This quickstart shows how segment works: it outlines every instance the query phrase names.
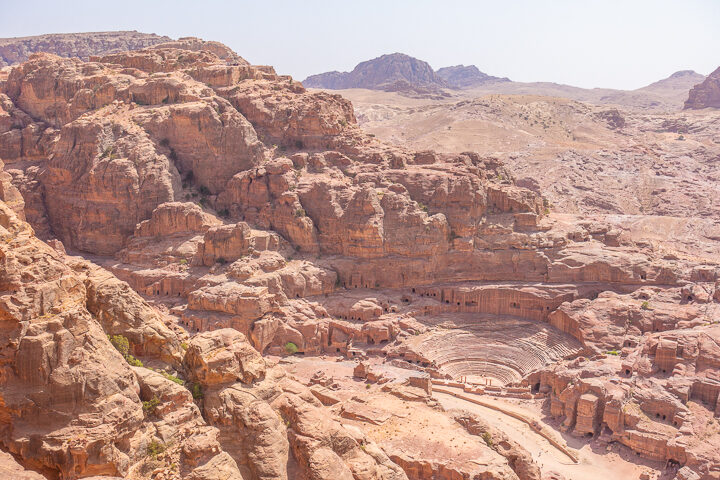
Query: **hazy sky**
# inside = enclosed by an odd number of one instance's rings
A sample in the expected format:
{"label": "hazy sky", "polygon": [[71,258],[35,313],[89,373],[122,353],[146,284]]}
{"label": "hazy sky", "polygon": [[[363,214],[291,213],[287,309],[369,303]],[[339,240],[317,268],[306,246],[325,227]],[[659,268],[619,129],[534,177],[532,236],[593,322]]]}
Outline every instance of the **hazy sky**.
{"label": "hazy sky", "polygon": [[0,0],[0,38],[48,33],[117,30],[135,30],[172,36],[195,36],[224,42],[252,63],[274,65],[279,73],[290,74],[300,80],[311,74],[332,70],[350,70],[359,62],[386,53],[403,52],[429,62],[435,68],[458,64],[474,64],[487,73],[520,81],[551,81],[586,87],[638,88],[685,68],[708,74],[720,65],[720,0],[500,0],[496,1],[446,0],[307,0],[303,1],[125,0],[115,1],[91,0]]}

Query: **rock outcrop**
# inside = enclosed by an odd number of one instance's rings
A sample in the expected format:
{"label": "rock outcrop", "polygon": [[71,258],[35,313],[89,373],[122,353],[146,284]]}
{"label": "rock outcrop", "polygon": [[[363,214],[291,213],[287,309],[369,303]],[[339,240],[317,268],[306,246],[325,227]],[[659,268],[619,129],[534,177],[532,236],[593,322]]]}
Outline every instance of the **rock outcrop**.
{"label": "rock outcrop", "polygon": [[694,86],[690,91],[684,107],[686,109],[720,108],[720,67],[706,77],[701,83]]}
{"label": "rock outcrop", "polygon": [[[184,461],[182,470],[191,478],[242,478],[233,463],[222,462],[219,446],[187,439],[200,433],[165,431],[160,441],[153,440],[154,416],[170,414],[181,402],[195,418],[193,423],[184,422],[185,414],[176,415],[174,421],[186,427],[201,427],[212,436],[212,430],[199,415],[187,390],[144,368],[134,370],[126,361],[131,352],[149,358],[153,356],[178,360],[179,354],[172,349],[179,346],[173,334],[151,316],[155,314],[134,292],[94,266],[83,265],[85,272],[79,273],[69,266],[70,259],[35,238],[29,225],[19,219],[5,203],[0,203],[0,229],[3,236],[0,307],[2,322],[0,341],[2,394],[0,398],[0,444],[28,467],[65,480],[96,475],[125,477],[147,450],[172,442],[194,461]],[[196,470],[207,468],[224,472],[220,475],[198,476]],[[155,374],[160,380],[152,385],[145,378]],[[18,478],[32,477],[15,468]]]}

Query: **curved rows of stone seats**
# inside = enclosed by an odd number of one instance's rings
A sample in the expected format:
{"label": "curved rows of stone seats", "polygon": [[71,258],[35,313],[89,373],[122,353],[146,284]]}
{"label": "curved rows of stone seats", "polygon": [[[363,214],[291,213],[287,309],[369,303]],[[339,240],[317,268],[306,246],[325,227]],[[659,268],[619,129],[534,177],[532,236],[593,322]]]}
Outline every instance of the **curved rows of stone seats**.
{"label": "curved rows of stone seats", "polygon": [[506,316],[456,314],[451,317],[441,316],[434,317],[431,321],[446,328],[432,331],[421,343],[419,349],[427,359],[435,364],[443,374],[449,375],[453,378],[467,377],[470,382],[483,383],[485,378],[499,382],[503,385],[510,385],[518,382],[531,373],[557,361],[577,355],[582,349],[582,345],[574,338],[547,324]]}

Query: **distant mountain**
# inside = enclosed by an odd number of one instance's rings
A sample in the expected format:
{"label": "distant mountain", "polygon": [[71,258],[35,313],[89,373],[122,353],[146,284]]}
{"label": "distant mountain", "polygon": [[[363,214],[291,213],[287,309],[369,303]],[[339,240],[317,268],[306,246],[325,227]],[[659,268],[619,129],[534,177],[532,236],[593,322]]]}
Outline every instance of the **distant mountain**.
{"label": "distant mountain", "polygon": [[466,88],[481,85],[492,82],[509,82],[509,78],[502,78],[489,75],[482,72],[474,65],[464,66],[466,65],[456,65],[458,66],[444,67],[436,71],[437,75],[446,81],[451,88]]}
{"label": "distant mountain", "polygon": [[720,108],[720,66],[701,82],[693,87],[690,91],[684,106],[685,109],[699,109],[711,107]]}
{"label": "distant mountain", "polygon": [[374,90],[401,91],[416,89],[424,91],[437,92],[449,86],[432,68],[428,63],[410,56],[399,53],[393,53],[360,63],[350,72],[339,72],[335,71],[310,76],[302,82],[305,87],[335,89],[361,88]]}
{"label": "distant mountain", "polygon": [[668,77],[641,88],[636,91],[642,91],[658,93],[666,93],[669,91],[676,91],[680,90],[687,91],[697,84],[702,82],[706,77],[703,75],[691,70],[683,70],[674,73]]}
{"label": "distant mountain", "polygon": [[[691,88],[705,80],[704,76],[691,70],[679,71],[663,79],[641,88],[633,90],[624,90],[605,88],[588,89],[550,82],[516,82],[506,78],[491,76],[481,71],[474,65],[459,65],[441,68],[435,72],[427,62],[399,53],[394,53],[360,63],[350,72],[328,72],[308,77],[302,82],[306,87],[342,90],[347,89],[381,90],[400,93],[407,96],[440,100],[451,96],[447,89],[454,89],[452,96],[479,96],[490,94],[509,94],[555,96],[596,104],[616,105],[645,110],[664,111],[681,109]],[[699,98],[716,98],[713,88],[711,83],[703,94],[698,92]],[[695,103],[699,105],[709,103],[703,100]]]}
{"label": "distant mountain", "polygon": [[153,45],[170,41],[169,37],[131,31],[115,31],[113,32],[99,32],[60,34],[50,34],[37,36],[8,38],[0,38],[0,67],[16,64],[26,61],[30,55],[36,52],[46,52],[65,57],[76,57],[87,61],[91,55],[101,55],[145,48]]}

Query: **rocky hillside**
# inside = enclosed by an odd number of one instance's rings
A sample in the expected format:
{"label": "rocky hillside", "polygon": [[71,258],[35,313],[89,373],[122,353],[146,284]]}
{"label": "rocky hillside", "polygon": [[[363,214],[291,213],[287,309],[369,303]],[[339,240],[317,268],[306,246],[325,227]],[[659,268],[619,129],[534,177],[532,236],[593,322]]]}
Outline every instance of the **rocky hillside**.
{"label": "rocky hillside", "polygon": [[311,76],[302,81],[304,86],[312,88],[340,89],[359,88],[392,91],[408,91],[414,89],[429,90],[436,91],[449,85],[436,73],[428,63],[401,53],[393,53],[360,63],[350,72],[330,72]]}
{"label": "rocky hillside", "polygon": [[[717,259],[680,254],[667,239],[655,245],[606,219],[559,215],[540,193],[522,187],[497,156],[473,152],[441,153],[386,144],[358,127],[351,102],[338,95],[311,91],[271,67],[251,65],[222,44],[187,38],[142,49],[77,60],[40,52],[12,69],[0,86],[0,300],[0,472],[65,480],[105,475],[136,480],[389,480],[471,478],[502,480],[605,479],[610,468],[633,479],[647,473],[711,480],[720,467],[718,414],[720,275]],[[502,415],[529,426],[517,428],[494,420]],[[476,409],[490,398],[496,415]],[[579,437],[569,443],[557,430]]]}
{"label": "rocky hillside", "polygon": [[474,65],[464,66],[466,65],[456,65],[458,66],[444,67],[437,70],[437,75],[446,81],[451,88],[466,88],[494,82],[510,82],[508,78],[495,77],[482,72]]}
{"label": "rocky hillside", "polygon": [[700,83],[696,85],[691,89],[688,97],[685,103],[685,109],[720,108],[720,68],[718,68]]}
{"label": "rocky hillside", "polygon": [[660,95],[667,95],[674,94],[681,91],[688,91],[696,85],[704,81],[706,77],[703,75],[691,70],[683,70],[674,73],[668,77],[636,90],[639,91],[653,93]]}
{"label": "rocky hillside", "polygon": [[[369,96],[348,91],[343,94],[353,100],[357,117],[365,130],[384,140],[414,148],[458,152],[472,150],[501,158],[522,184],[542,192],[558,211],[566,213],[643,215],[698,219],[699,224],[720,218],[720,185],[714,170],[714,160],[720,153],[720,114],[713,112],[646,113],[618,107],[597,106],[561,98],[524,95],[491,95],[470,100],[440,102],[409,100],[389,94]],[[710,226],[709,239],[715,236],[715,227]]]}
{"label": "rocky hillside", "polygon": [[0,38],[0,67],[25,62],[31,54],[38,52],[46,52],[65,57],[73,57],[88,60],[90,56],[139,49],[169,41],[170,37],[142,33],[135,31],[119,31],[115,32],[101,32],[41,35],[28,37]]}

